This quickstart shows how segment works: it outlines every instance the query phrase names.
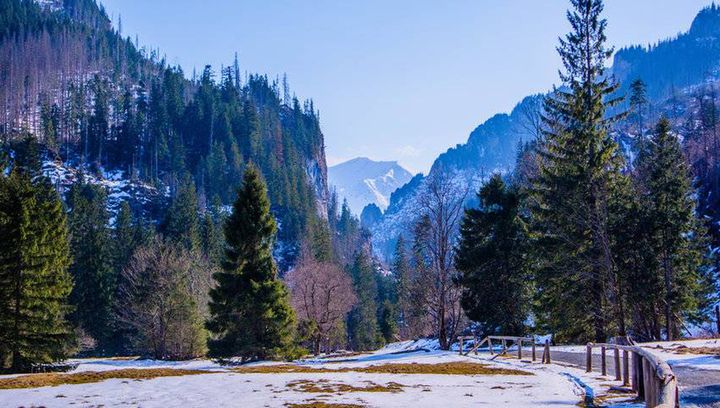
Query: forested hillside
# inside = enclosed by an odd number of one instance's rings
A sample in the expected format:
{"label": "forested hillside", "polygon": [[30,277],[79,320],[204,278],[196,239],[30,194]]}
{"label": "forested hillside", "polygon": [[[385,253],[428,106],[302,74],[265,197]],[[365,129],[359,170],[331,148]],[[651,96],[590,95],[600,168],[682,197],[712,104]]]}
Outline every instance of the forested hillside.
{"label": "forested hillside", "polygon": [[[285,78],[272,80],[263,75],[243,74],[237,60],[225,68],[206,67],[200,72],[189,75],[177,67],[169,66],[156,50],[149,50],[122,36],[121,27],[114,28],[104,10],[93,0],[71,0],[38,2],[27,0],[1,0],[0,5],[0,104],[0,129],[4,151],[23,151],[17,146],[30,136],[41,144],[41,158],[65,169],[81,170],[100,179],[110,174],[159,191],[151,200],[135,195],[129,197],[134,213],[155,224],[162,219],[164,211],[185,182],[191,182],[196,190],[201,210],[214,206],[221,209],[231,203],[244,168],[249,163],[255,163],[268,183],[273,212],[280,221],[279,239],[290,262],[295,255],[302,231],[316,219],[326,219],[328,194],[323,136],[320,129],[318,112],[311,101],[302,102],[292,95]],[[55,180],[61,190],[68,180]]]}
{"label": "forested hillside", "polygon": [[[672,131],[682,136],[684,151],[693,166],[695,185],[700,195],[699,210],[707,219],[715,247],[720,246],[720,205],[714,192],[720,191],[716,164],[720,150],[716,144],[719,118],[717,93],[720,64],[720,7],[713,5],[700,11],[687,32],[650,46],[634,46],[621,49],[614,54],[612,67],[606,73],[617,80],[619,86],[612,97],[623,97],[622,103],[609,109],[610,114],[626,113],[613,127],[613,136],[619,143],[630,164],[639,153],[637,141],[641,135],[647,135],[660,117],[664,115],[671,121]],[[475,191],[493,172],[509,173],[515,168],[517,155],[522,153],[522,145],[534,141],[542,132],[543,100],[545,95],[528,96],[516,106],[510,114],[498,114],[477,127],[470,135],[467,143],[451,148],[436,159],[429,174],[448,171],[462,184]],[[376,252],[386,257],[391,254],[394,242],[401,233],[409,233],[418,204],[415,198],[424,183],[412,182],[397,191],[393,196],[383,220],[372,228]],[[471,193],[468,204],[476,204]]]}

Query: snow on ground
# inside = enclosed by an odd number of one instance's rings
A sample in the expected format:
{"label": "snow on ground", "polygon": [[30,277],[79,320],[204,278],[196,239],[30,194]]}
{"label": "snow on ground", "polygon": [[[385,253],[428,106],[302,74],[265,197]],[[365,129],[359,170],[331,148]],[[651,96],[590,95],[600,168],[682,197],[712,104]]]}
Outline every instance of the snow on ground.
{"label": "snow on ground", "polygon": [[[92,359],[75,361],[80,365],[73,372],[108,370],[118,368],[172,368],[214,370],[210,373],[177,377],[165,377],[142,381],[114,379],[98,383],[14,390],[0,390],[0,407],[35,406],[55,407],[74,406],[131,406],[154,407],[183,406],[183,407],[236,406],[240,403],[246,407],[283,407],[288,404],[316,402],[356,404],[371,407],[436,407],[440,406],[467,407],[485,404],[495,407],[536,407],[573,406],[584,400],[584,391],[577,380],[583,373],[561,367],[519,362],[519,360],[489,361],[489,356],[460,357],[457,353],[420,350],[407,353],[407,345],[392,345],[377,352],[343,359],[309,360],[301,364],[333,369],[361,367],[389,363],[420,363],[431,364],[464,361],[474,361],[501,368],[520,368],[536,375],[449,375],[360,373],[356,372],[245,374],[230,372],[210,361],[170,362]],[[395,382],[403,387],[401,392],[336,392],[319,394],[302,392],[293,382],[304,381],[361,387],[370,384],[387,385]]]}
{"label": "snow on ground", "polygon": [[[643,343],[642,346],[665,361],[673,367],[690,367],[698,369],[713,370],[720,370],[720,339],[699,339],[697,340],[687,340],[664,342]],[[694,352],[691,352],[692,349],[701,349]]]}

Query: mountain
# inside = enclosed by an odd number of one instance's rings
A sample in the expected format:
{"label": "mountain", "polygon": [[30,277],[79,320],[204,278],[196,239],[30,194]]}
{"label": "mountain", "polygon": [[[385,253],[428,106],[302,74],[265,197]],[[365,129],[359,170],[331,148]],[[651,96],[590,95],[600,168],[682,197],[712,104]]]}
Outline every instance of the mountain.
{"label": "mountain", "polygon": [[[150,50],[123,36],[112,24],[103,7],[93,0],[0,0],[0,150],[12,151],[15,145],[30,135],[41,143],[45,160],[44,169],[62,195],[78,173],[91,175],[85,179],[108,187],[111,197],[129,200],[136,214],[154,225],[162,218],[180,183],[189,180],[195,184],[202,213],[212,205],[227,206],[232,203],[245,166],[251,163],[259,168],[267,184],[273,212],[279,222],[279,246],[287,259],[292,260],[308,226],[318,219],[327,219],[328,190],[324,143],[318,112],[311,100],[301,101],[293,97],[286,80],[272,80],[260,74],[242,75],[237,59],[218,72],[209,66],[189,77],[179,67],[169,66],[158,50]],[[119,201],[114,199],[110,209],[114,211]],[[142,193],[127,194],[134,190],[147,192],[147,198]]]}
{"label": "mountain", "polygon": [[388,207],[390,200],[390,195],[397,189],[412,179],[412,174],[397,163],[392,161],[374,161],[367,158],[358,158],[330,167],[328,173],[328,183],[336,189],[339,200],[346,199],[352,211],[357,215],[361,214],[364,207],[369,204],[374,204],[384,211]]}
{"label": "mountain", "polygon": [[[615,54],[610,72],[620,84],[619,95],[627,95],[631,82],[641,78],[646,84],[650,107],[645,114],[644,133],[651,131],[653,122],[663,115],[672,119],[675,131],[683,137],[688,155],[699,177],[701,210],[706,214],[717,244],[720,243],[720,201],[709,187],[703,189],[707,177],[720,178],[720,170],[711,171],[706,168],[709,161],[708,157],[693,158],[693,152],[703,150],[694,145],[698,139],[707,140],[707,136],[701,135],[717,127],[718,117],[716,90],[720,83],[720,8],[714,4],[699,12],[687,32],[648,47],[633,46],[620,49]],[[519,146],[524,142],[533,141],[540,132],[543,94],[525,97],[509,114],[497,114],[478,126],[470,135],[467,142],[449,149],[435,160],[428,177],[439,171],[449,172],[457,183],[476,191],[482,182],[493,172],[507,173],[513,170]],[[400,234],[409,234],[417,213],[417,198],[422,192],[426,178],[418,177],[392,194],[388,208],[380,221],[372,224],[373,246],[378,254],[388,260],[395,241]],[[639,133],[631,117],[617,124],[615,135],[630,161],[634,155],[634,141]],[[620,109],[628,110],[628,99]]]}

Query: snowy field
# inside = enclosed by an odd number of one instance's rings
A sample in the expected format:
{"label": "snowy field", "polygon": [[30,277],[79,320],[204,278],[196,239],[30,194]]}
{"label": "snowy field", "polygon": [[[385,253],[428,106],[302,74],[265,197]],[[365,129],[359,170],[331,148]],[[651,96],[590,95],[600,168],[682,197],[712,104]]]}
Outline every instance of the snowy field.
{"label": "snowy field", "polygon": [[[526,370],[529,375],[504,375],[396,374],[354,372],[282,373],[260,374],[235,373],[206,360],[179,363],[142,360],[78,360],[79,364],[73,373],[135,368],[140,369],[162,368],[204,370],[208,373],[141,380],[112,379],[96,383],[27,389],[0,390],[0,407],[38,406],[51,407],[130,406],[153,407],[206,407],[210,406],[283,407],[299,404],[352,404],[365,407],[435,407],[447,405],[462,407],[485,405],[496,407],[531,407],[574,406],[583,400],[585,391],[572,374],[557,366],[545,366],[509,360],[489,363],[486,357],[461,357],[454,353],[434,351],[424,351],[396,354],[402,347],[392,347],[370,354],[338,359],[310,360],[299,363],[306,367],[334,369],[350,369],[394,363],[409,363],[432,364],[459,362],[480,362],[490,367]],[[388,387],[391,391],[363,391],[370,386]],[[323,391],[303,389],[308,384],[320,386]]]}
{"label": "snowy field", "polygon": [[[288,364],[260,363],[249,366],[267,373],[239,373],[208,360],[173,362],[146,360],[85,359],[71,361],[79,365],[71,373],[106,373],[116,370],[139,369],[199,370],[190,375],[174,376],[146,379],[130,379],[116,378],[94,383],[8,390],[0,390],[0,407],[107,407],[126,406],[149,407],[233,407],[332,407],[336,404],[364,407],[436,407],[440,406],[465,407],[484,405],[495,407],[547,407],[576,406],[591,396],[610,406],[634,407],[643,405],[628,403],[632,396],[612,393],[610,388],[617,385],[612,378],[562,365],[544,365],[524,359],[502,358],[493,361],[487,353],[462,357],[455,352],[439,352],[435,343],[431,341],[394,343],[375,353],[302,360],[289,368],[315,372],[288,372]],[[429,364],[464,363],[482,363],[489,368],[519,370],[521,373],[481,374],[409,374],[360,372],[352,371],[392,364]],[[682,352],[685,347],[715,349],[720,345],[717,340],[692,341],[646,344],[643,345],[676,364],[697,365],[719,369],[718,359],[713,356]],[[584,346],[554,348],[566,351],[584,351]]]}

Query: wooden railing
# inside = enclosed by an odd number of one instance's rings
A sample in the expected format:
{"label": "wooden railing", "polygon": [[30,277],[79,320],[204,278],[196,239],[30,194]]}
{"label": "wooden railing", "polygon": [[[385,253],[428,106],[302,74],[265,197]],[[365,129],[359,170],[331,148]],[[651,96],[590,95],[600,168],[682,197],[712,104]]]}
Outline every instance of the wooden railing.
{"label": "wooden railing", "polygon": [[[467,355],[473,352],[477,355],[477,351],[482,345],[487,343],[490,354],[494,356],[493,340],[499,341],[502,346],[501,352],[496,355],[493,359],[498,356],[508,354],[508,342],[517,346],[517,353],[518,359],[523,359],[523,343],[530,343],[531,347],[531,355],[532,361],[536,361],[536,343],[534,338],[511,336],[489,336],[483,339],[479,342],[477,336],[458,336],[459,352],[462,355]],[[549,341],[546,340],[543,348],[542,363],[547,364],[551,363],[550,354]],[[465,341],[473,341],[473,346],[467,352],[463,352],[464,345]]]}
{"label": "wooden railing", "polygon": [[[608,350],[613,350],[616,380],[623,381],[624,386],[631,385],[633,391],[646,402],[646,407],[655,408],[674,408],[679,407],[679,394],[677,380],[669,365],[647,350],[637,346],[626,346],[614,344],[600,344],[588,343],[586,347],[586,372],[592,372],[593,366],[593,349],[597,348],[601,349],[601,375],[607,375],[607,365],[606,354]],[[632,354],[632,373],[630,369],[630,354]],[[622,350],[622,363],[619,355]]]}

